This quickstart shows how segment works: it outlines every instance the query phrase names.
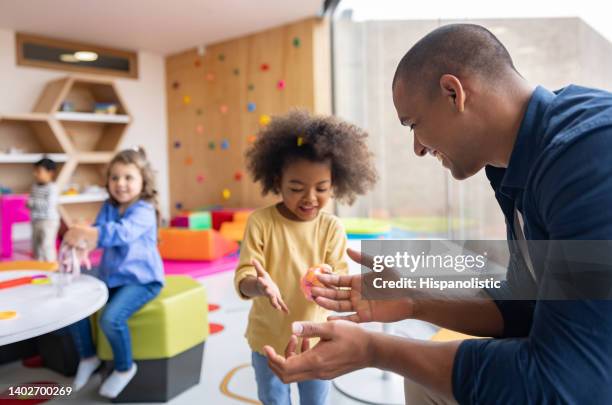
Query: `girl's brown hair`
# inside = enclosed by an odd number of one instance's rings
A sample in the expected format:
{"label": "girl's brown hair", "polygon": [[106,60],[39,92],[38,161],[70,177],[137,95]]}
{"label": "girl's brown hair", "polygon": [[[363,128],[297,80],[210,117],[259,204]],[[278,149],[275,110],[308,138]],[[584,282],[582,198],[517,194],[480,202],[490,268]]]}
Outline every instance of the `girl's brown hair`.
{"label": "girl's brown hair", "polygon": [[144,148],[140,147],[123,150],[117,153],[108,165],[106,177],[106,187],[111,203],[119,206],[119,202],[115,200],[110,192],[109,186],[110,170],[115,163],[128,164],[134,164],[139,170],[143,180],[142,190],[140,195],[140,199],[149,202],[155,209],[158,227],[161,220],[158,198],[158,192],[156,188],[154,172],[147,158]]}

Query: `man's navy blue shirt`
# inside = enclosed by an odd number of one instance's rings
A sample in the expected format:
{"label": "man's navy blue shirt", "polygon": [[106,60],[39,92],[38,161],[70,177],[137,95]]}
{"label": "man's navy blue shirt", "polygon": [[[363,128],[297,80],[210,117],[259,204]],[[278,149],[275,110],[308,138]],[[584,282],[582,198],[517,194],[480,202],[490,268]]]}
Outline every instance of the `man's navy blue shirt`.
{"label": "man's navy blue shirt", "polygon": [[[489,404],[493,403],[520,404],[568,403],[573,404],[612,404],[612,301],[598,300],[545,300],[523,301],[512,300],[525,289],[541,287],[536,281],[545,276],[546,266],[534,266],[535,278],[523,267],[510,265],[506,281],[499,291],[488,290],[504,318],[504,332],[500,339],[473,339],[462,342],[456,355],[453,370],[453,394],[459,403]],[[513,216],[515,207],[523,216],[525,237],[529,240],[612,240],[612,94],[604,91],[576,86],[569,86],[554,93],[537,86],[528,104],[507,169],[487,167],[486,172],[507,222],[509,239],[513,238]]]}

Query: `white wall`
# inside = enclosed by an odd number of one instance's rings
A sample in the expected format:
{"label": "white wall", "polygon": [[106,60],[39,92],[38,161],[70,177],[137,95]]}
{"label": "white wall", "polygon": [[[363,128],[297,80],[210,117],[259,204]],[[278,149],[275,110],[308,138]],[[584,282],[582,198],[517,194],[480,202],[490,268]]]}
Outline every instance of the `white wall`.
{"label": "white wall", "polygon": [[[167,218],[169,213],[167,139],[167,130],[165,88],[165,62],[162,55],[149,52],[138,52],[139,79],[114,79],[133,118],[133,122],[129,127],[123,141],[122,147],[129,147],[135,145],[142,145],[146,148],[149,158],[157,172],[157,184],[160,195],[160,204],[163,217]],[[47,82],[68,74],[69,72],[17,66],[15,53],[15,32],[8,30],[0,29],[0,113],[17,113],[30,112]]]}

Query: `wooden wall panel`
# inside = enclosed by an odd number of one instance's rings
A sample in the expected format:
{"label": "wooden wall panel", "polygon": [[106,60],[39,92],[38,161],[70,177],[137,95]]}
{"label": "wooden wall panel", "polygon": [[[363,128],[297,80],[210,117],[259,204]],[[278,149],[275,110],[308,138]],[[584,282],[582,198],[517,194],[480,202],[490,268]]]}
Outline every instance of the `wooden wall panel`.
{"label": "wooden wall panel", "polygon": [[[312,18],[247,36],[207,46],[203,56],[195,49],[170,56],[166,61],[168,120],[168,136],[171,210],[173,215],[181,208],[190,209],[213,204],[219,204],[230,207],[257,207],[274,202],[275,197],[261,198],[259,186],[251,181],[245,169],[244,154],[249,144],[249,137],[256,135],[260,127],[259,119],[263,115],[275,116],[296,107],[323,114],[331,113],[328,21]],[[223,199],[223,189],[228,189],[231,194],[230,199]],[[248,112],[248,103],[255,103],[255,111]],[[277,83],[282,80],[287,86],[280,90]],[[221,148],[223,141],[229,142],[226,150]],[[243,177],[236,181],[236,173]],[[267,70],[261,68],[265,63]],[[214,149],[209,146],[212,141]]]}

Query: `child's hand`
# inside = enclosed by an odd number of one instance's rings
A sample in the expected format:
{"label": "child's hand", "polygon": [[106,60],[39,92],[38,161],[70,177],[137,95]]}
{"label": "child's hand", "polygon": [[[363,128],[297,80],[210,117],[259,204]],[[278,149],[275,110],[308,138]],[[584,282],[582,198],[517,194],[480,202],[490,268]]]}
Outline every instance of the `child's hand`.
{"label": "child's hand", "polygon": [[289,311],[281,296],[280,290],[263,267],[257,260],[253,259],[251,262],[257,272],[257,288],[261,294],[267,296],[272,306],[277,309],[288,314]]}
{"label": "child's hand", "polygon": [[64,235],[63,242],[72,247],[77,248],[81,250],[90,251],[94,249],[97,245],[98,239],[98,232],[97,228],[91,226],[81,225],[73,225]]}

